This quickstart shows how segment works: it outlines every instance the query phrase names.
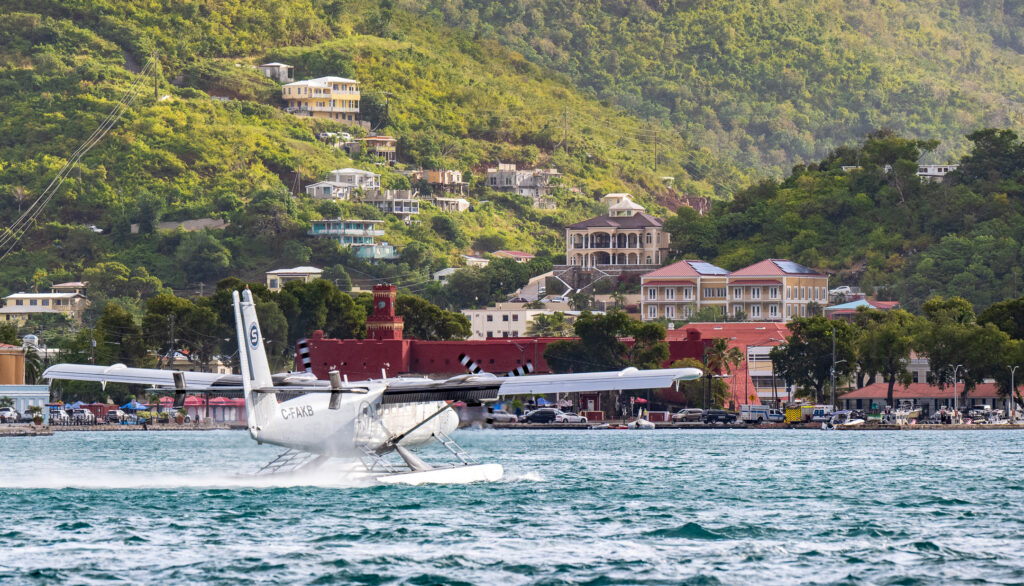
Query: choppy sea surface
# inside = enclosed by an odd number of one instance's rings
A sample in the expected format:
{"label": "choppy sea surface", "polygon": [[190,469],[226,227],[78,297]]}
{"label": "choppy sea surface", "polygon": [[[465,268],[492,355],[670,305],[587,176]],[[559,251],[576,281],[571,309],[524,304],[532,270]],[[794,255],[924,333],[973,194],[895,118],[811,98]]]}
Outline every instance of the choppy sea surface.
{"label": "choppy sea surface", "polygon": [[47,438],[0,438],[0,583],[151,583],[214,582],[474,584],[579,583],[838,583],[843,584],[1024,583],[1024,431],[846,432],[750,430],[566,431],[464,430],[454,438],[482,461],[503,463],[506,479],[496,483],[440,486],[383,486],[350,481],[340,472],[286,481],[247,476],[282,450],[253,443],[245,432],[65,432]]}

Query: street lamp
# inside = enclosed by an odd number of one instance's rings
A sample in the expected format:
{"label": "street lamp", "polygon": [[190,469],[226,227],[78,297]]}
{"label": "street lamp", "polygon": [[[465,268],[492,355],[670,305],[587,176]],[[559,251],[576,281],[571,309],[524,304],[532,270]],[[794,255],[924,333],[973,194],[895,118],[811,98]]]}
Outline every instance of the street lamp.
{"label": "street lamp", "polygon": [[957,385],[958,373],[960,369],[964,369],[964,373],[966,370],[962,364],[959,364],[954,367],[953,385],[954,389],[953,397],[954,405],[954,416],[959,420],[958,400]]}
{"label": "street lamp", "polygon": [[1011,421],[1016,420],[1016,399],[1015,390],[1016,392],[1015,383],[1015,372],[1019,365],[1008,366],[1011,373],[1011,383],[1009,391],[1010,395],[1011,415]]}

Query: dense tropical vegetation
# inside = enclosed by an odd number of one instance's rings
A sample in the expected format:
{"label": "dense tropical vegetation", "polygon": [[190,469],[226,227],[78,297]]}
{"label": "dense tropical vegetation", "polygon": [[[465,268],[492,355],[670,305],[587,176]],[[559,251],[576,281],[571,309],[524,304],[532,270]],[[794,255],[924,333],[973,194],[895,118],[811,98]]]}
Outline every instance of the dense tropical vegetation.
{"label": "dense tropical vegetation", "polygon": [[1024,147],[1014,131],[987,129],[970,134],[972,148],[957,170],[938,183],[917,178],[918,160],[937,143],[896,137],[892,132],[875,132],[860,146],[838,148],[818,163],[797,166],[784,181],[768,180],[741,191],[732,200],[716,206],[708,216],[700,216],[686,207],[666,222],[677,258],[704,258],[732,270],[766,258],[787,258],[835,274],[834,282],[861,286],[869,294],[876,293],[883,299],[895,299],[915,313],[930,296],[962,296],[979,309],[1004,299],[1017,297],[1024,286]]}
{"label": "dense tropical vegetation", "polygon": [[814,161],[876,129],[886,127],[910,137],[940,139],[943,143],[930,160],[941,164],[957,158],[966,150],[964,135],[985,126],[1021,126],[1024,103],[1024,11],[1018,3],[996,3],[983,1],[883,0],[868,2],[779,2],[656,0],[587,2],[580,0],[417,0],[411,3],[427,14],[518,50],[529,61],[564,74],[599,98],[649,120],[666,135],[680,135],[742,165],[782,173],[795,163]]}

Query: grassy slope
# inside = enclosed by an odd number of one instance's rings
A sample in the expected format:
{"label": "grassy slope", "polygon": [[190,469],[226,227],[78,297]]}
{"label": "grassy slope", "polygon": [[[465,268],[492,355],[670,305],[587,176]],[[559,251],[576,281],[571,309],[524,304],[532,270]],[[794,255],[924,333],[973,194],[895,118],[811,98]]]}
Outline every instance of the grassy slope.
{"label": "grassy slope", "polygon": [[654,116],[686,138],[740,163],[783,174],[793,162],[818,160],[836,146],[857,142],[868,132],[886,126],[905,136],[941,139],[945,145],[935,153],[935,161],[956,158],[967,148],[963,135],[985,126],[1020,128],[1024,122],[1024,11],[1015,4],[926,0],[883,0],[767,2],[678,0],[586,2],[582,0],[535,0],[527,3],[496,0],[407,0],[419,10],[515,48],[533,62],[568,74],[582,87],[641,116]]}
{"label": "grassy slope", "polygon": [[[315,131],[332,126],[281,114],[278,89],[248,66],[274,57],[293,61],[300,76],[351,74],[365,81],[364,102],[386,90],[392,92],[390,131],[402,138],[402,153],[421,161],[478,169],[498,159],[558,166],[585,195],[561,194],[564,209],[550,214],[523,208],[506,198],[458,217],[468,244],[482,234],[502,233],[515,248],[559,250],[560,225],[594,213],[593,195],[615,190],[658,191],[662,174],[674,174],[685,190],[728,193],[746,180],[741,172],[678,140],[663,140],[658,174],[649,169],[649,151],[635,131],[643,124],[574,91],[565,78],[554,77],[494,43],[478,42],[463,34],[395,10],[386,26],[377,31],[381,13],[372,2],[326,3],[299,0],[247,3],[224,0],[208,8],[176,3],[52,1],[15,3],[0,28],[0,196],[6,200],[1,219],[8,224],[17,216],[16,187],[38,195],[63,161],[95,127],[134,78],[126,68],[144,62],[147,51],[158,47],[163,64],[158,103],[147,89],[110,135],[85,158],[40,219],[51,227],[27,234],[22,251],[0,265],[0,289],[24,289],[37,269],[66,269],[71,275],[96,262],[111,259],[150,266],[156,275],[180,288],[193,280],[175,264],[175,238],[136,235],[116,244],[83,228],[94,222],[108,229],[120,219],[138,220],[140,199],[151,196],[163,204],[163,219],[239,215],[255,191],[285,189],[296,170],[306,182],[319,179],[327,169],[359,164],[313,140]],[[235,269],[254,277],[272,264],[294,261],[296,247],[246,246],[244,234],[226,238]],[[461,252],[429,230],[430,209],[418,228],[391,224],[390,241],[400,245],[417,239],[430,245],[439,265]],[[338,211],[301,200],[288,209],[300,222]],[[571,112],[569,151],[559,150],[561,112]],[[243,99],[216,102],[198,88]],[[290,227],[289,236],[302,240],[302,227]],[[310,262],[319,262],[316,243],[303,242],[314,250]],[[686,173],[696,160],[700,173]],[[384,182],[401,181],[389,173]]]}

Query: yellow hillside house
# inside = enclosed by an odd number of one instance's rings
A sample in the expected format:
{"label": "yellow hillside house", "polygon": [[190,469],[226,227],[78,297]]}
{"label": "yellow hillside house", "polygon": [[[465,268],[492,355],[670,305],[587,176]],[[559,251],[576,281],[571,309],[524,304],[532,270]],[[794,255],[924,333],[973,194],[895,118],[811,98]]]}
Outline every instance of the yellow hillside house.
{"label": "yellow hillside house", "polygon": [[287,104],[286,111],[298,115],[332,119],[341,121],[354,122],[358,119],[360,97],[359,82],[352,79],[329,76],[289,83],[282,87],[282,97]]}

